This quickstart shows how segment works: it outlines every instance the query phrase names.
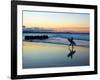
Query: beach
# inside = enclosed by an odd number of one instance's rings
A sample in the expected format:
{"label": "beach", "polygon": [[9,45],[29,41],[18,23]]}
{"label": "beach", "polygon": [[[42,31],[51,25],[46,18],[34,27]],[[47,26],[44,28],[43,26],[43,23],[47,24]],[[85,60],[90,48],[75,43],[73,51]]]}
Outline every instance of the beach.
{"label": "beach", "polygon": [[[68,48],[68,45],[62,44],[53,44],[49,43],[37,42],[29,42],[23,41],[23,57],[22,55],[23,63],[23,68],[27,69],[28,68],[39,68],[54,67],[62,67],[67,66],[65,67],[72,66],[85,66],[89,65],[89,49],[88,45],[87,47],[83,46],[76,46],[73,48],[77,51],[76,52],[73,56],[72,58],[67,56],[70,52]],[[83,44],[85,43],[86,44],[89,42],[84,42]],[[77,41],[76,39],[77,43],[82,41]]]}
{"label": "beach", "polygon": [[90,62],[89,60],[90,56],[89,52],[90,46],[90,14],[86,13],[79,13],[73,12],[75,13],[69,12],[62,12],[53,11],[55,12],[49,11],[30,11],[24,10],[22,14],[23,15],[22,19],[22,65],[23,69],[36,68],[40,68],[59,67],[64,67],[83,66],[89,66]]}

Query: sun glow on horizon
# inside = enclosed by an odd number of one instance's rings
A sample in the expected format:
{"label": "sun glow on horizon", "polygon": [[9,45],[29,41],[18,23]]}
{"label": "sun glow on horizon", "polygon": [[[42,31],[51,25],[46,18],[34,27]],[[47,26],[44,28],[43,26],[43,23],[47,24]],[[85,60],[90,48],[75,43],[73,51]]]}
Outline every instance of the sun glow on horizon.
{"label": "sun glow on horizon", "polygon": [[25,27],[26,28],[34,28],[34,27],[46,29],[52,29],[53,31],[60,32],[89,32],[90,22],[90,16],[87,12],[87,14],[85,13],[86,14],[80,13],[81,14],[75,13],[61,13],[57,12],[59,13],[45,12],[38,12],[34,11],[32,12],[24,11],[23,14],[23,24]]}

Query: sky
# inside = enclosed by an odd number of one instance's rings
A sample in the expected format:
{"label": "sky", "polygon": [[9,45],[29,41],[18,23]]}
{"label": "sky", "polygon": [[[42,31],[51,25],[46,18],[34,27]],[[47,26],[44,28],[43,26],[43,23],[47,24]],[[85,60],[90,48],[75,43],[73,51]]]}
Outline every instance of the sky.
{"label": "sky", "polygon": [[37,28],[35,27],[42,29],[40,28],[45,29],[52,30],[56,32],[89,32],[90,22],[90,15],[87,13],[76,13],[60,12],[51,12],[35,11],[23,11],[23,26],[25,26],[25,28]]}

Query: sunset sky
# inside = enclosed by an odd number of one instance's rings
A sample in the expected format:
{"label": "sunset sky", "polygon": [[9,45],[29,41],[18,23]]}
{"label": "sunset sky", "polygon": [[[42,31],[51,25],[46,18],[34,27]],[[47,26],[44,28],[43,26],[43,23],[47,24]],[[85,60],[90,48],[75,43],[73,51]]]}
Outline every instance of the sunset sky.
{"label": "sunset sky", "polygon": [[32,28],[37,27],[43,29],[48,29],[58,32],[89,32],[90,22],[90,15],[85,13],[86,14],[80,13],[67,13],[67,12],[65,13],[61,12],[63,13],[59,12],[47,12],[31,11],[23,11],[23,25],[27,28]]}

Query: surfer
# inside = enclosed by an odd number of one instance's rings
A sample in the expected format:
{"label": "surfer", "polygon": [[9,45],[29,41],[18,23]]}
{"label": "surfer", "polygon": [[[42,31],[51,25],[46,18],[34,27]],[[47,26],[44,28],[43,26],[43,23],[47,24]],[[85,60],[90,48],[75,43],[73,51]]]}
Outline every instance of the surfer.
{"label": "surfer", "polygon": [[[74,51],[74,47],[76,44],[74,41],[73,37],[69,38],[68,37],[68,41],[71,43],[68,45],[70,47],[68,48],[70,52],[67,56],[67,57],[71,57],[71,59],[76,51],[75,49]],[[70,48],[71,45],[71,50]]]}

